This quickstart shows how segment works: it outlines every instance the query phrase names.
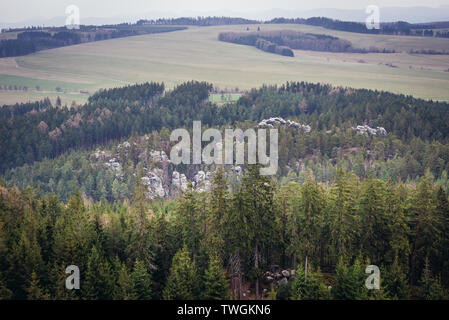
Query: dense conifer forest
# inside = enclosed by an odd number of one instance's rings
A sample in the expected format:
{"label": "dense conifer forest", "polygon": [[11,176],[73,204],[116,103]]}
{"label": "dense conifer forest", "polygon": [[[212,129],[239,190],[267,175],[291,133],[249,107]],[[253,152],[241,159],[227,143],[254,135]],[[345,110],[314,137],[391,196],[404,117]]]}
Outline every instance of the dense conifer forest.
{"label": "dense conifer forest", "polygon": [[[210,193],[198,193],[190,188],[179,198],[173,201],[147,201],[143,184],[136,183],[131,201],[86,203],[79,192],[75,192],[65,205],[55,195],[43,195],[32,189],[19,190],[0,187],[0,294],[2,299],[235,299],[242,299],[250,292],[255,298],[300,299],[447,299],[449,244],[449,203],[444,189],[425,178],[415,185],[387,182],[371,177],[361,180],[353,174],[339,169],[335,180],[328,186],[316,182],[310,174],[302,184],[293,181],[279,188],[274,181],[259,175],[257,167],[249,167],[235,193],[230,192],[221,168],[215,173]],[[369,263],[381,267],[381,290],[367,290],[364,285],[365,277],[364,269]],[[76,264],[81,270],[81,290],[65,290],[65,267]],[[266,272],[274,266],[289,270],[289,279],[276,283]]]}
{"label": "dense conifer forest", "polygon": [[[280,86],[264,86],[244,92],[238,101],[218,106],[207,99],[214,85],[205,82],[191,81],[166,91],[163,83],[146,83],[101,91],[91,96],[86,105],[54,106],[49,100],[0,108],[0,157],[2,180],[0,187],[0,299],[301,299],[447,299],[449,286],[449,149],[448,104],[383,92],[300,82],[288,82]],[[166,159],[173,144],[169,139],[171,130],[184,127],[191,131],[193,120],[201,120],[204,128],[256,128],[263,119],[280,117],[309,126],[311,131],[279,125],[279,170],[275,176],[260,176],[258,165],[231,166],[227,165],[174,165]],[[378,265],[381,273],[381,290],[369,290],[364,286],[366,265]],[[81,275],[81,290],[65,290],[65,268],[69,265],[78,265]],[[210,177],[199,179],[203,171],[210,173]],[[186,184],[180,183],[179,175],[186,176]]]}

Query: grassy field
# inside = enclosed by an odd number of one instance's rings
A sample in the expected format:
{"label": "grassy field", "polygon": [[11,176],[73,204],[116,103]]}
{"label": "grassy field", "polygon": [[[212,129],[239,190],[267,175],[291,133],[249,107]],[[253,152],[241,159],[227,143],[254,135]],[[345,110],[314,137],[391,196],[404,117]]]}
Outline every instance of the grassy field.
{"label": "grassy field", "polygon": [[[182,82],[194,79],[208,81],[224,90],[237,88],[243,90],[266,84],[282,83],[289,80],[330,83],[334,85],[383,90],[407,94],[422,98],[449,101],[449,71],[449,55],[410,55],[406,51],[424,49],[449,50],[449,39],[358,34],[328,30],[318,27],[299,25],[261,25],[262,31],[286,29],[329,34],[350,40],[356,48],[372,46],[403,51],[395,54],[359,54],[300,51],[296,50],[294,58],[267,53],[252,47],[221,42],[217,40],[218,33],[226,31],[245,31],[247,26],[190,27],[186,30],[167,33],[153,34],[95,42],[43,51],[28,56],[0,59],[0,84],[7,85],[14,82],[32,87],[38,85],[50,91],[57,87],[63,88],[66,93],[49,92],[52,97],[59,95],[66,101],[84,102],[88,95],[78,94],[80,90],[92,92],[98,89],[148,81],[164,81],[169,88]],[[0,91],[0,104],[38,99],[42,98],[43,92],[22,92]],[[253,32],[258,26],[250,26]]]}
{"label": "grassy field", "polygon": [[211,94],[209,97],[209,101],[219,103],[233,102],[237,101],[240,98],[241,94],[237,93],[226,93],[222,94]]}

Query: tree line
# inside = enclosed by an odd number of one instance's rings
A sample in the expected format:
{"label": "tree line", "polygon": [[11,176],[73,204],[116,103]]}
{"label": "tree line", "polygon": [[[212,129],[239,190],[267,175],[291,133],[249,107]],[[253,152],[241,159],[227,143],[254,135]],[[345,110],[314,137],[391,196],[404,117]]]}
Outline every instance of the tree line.
{"label": "tree line", "polygon": [[[17,39],[0,40],[0,57],[10,57],[26,55],[32,53],[42,50],[73,45],[86,42],[95,41],[152,33],[166,32],[186,29],[182,27],[165,26],[167,27],[157,26],[146,26],[123,24],[118,25],[110,25],[98,27],[82,26],[78,29],[74,29],[70,30],[65,28],[25,29],[17,34]],[[14,29],[7,32],[17,31]]]}
{"label": "tree line", "polygon": [[368,29],[365,23],[348,21],[343,21],[324,17],[298,18],[287,18],[279,17],[266,22],[264,23],[283,24],[302,24],[323,27],[327,29],[367,34],[380,34],[414,36],[426,36],[447,37],[448,33],[444,31],[435,31],[431,29],[447,28],[445,22],[436,23],[414,24],[403,21],[391,22],[380,22],[380,29]]}
{"label": "tree line", "polygon": [[289,56],[294,56],[293,51],[289,50],[284,51],[284,49],[292,49],[331,52],[340,52],[363,53],[373,52],[382,53],[394,53],[394,50],[379,49],[374,47],[366,48],[354,48],[350,41],[327,35],[321,34],[315,34],[289,30],[279,30],[281,31],[249,32],[229,32],[219,33],[218,40],[234,43],[255,46],[260,49],[267,52],[276,53]]}
{"label": "tree line", "polygon": [[81,43],[81,39],[80,35],[74,32],[67,31],[63,31],[52,34],[48,32],[38,31],[25,31],[17,35],[17,39],[4,40],[0,41],[0,57],[8,57],[24,55],[36,52],[36,51],[64,46]]}
{"label": "tree line", "polygon": [[214,16],[204,17],[198,16],[200,17],[191,17],[169,18],[164,18],[154,19],[150,20],[144,19],[137,21],[137,25],[184,25],[203,26],[226,25],[249,24],[255,24],[260,23],[259,21],[242,18],[234,17],[222,17]]}

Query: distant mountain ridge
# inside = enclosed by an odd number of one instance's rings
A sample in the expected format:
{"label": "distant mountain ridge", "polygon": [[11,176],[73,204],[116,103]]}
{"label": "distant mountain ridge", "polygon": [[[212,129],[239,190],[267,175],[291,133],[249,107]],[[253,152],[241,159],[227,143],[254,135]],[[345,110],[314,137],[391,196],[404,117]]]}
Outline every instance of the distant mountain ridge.
{"label": "distant mountain ridge", "polygon": [[[262,20],[270,20],[278,17],[295,18],[326,17],[346,21],[364,22],[367,16],[364,8],[356,9],[349,9],[327,8],[308,10],[292,10],[277,8],[272,8],[274,9],[249,12],[242,12],[229,10],[209,11],[156,12],[122,16],[100,17],[93,17],[82,19],[81,23],[87,25],[96,25],[113,24],[125,22],[135,22],[141,19],[173,18],[180,17],[213,16],[243,17],[242,18]],[[446,5],[434,8],[424,6],[406,7],[386,7],[380,8],[380,18],[381,22],[385,22],[406,21],[410,23],[423,23],[443,21],[449,21],[449,5]],[[14,28],[28,26],[63,26],[65,23],[65,16],[60,16],[47,19],[42,19],[38,18],[15,22],[0,22],[0,28]]]}
{"label": "distant mountain ridge", "polygon": [[[387,22],[406,21],[410,23],[421,23],[443,21],[449,20],[449,5],[432,8],[423,6],[415,7],[386,7],[380,8],[380,18],[381,22]],[[303,11],[278,9],[274,9],[261,13],[264,19],[270,19],[270,17],[282,17],[291,18],[298,17],[302,18],[319,17],[324,17],[346,21],[365,22],[367,15],[364,8],[360,9],[348,9],[324,8],[322,9],[318,9]]]}

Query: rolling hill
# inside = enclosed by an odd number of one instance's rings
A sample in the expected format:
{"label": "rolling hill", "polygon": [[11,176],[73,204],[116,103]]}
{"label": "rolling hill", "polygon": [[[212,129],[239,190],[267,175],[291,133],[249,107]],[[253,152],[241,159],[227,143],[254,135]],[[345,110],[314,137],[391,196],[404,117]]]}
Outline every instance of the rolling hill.
{"label": "rolling hill", "polygon": [[[223,89],[238,88],[242,90],[266,84],[282,83],[289,80],[329,83],[333,85],[382,90],[411,95],[420,98],[449,101],[449,60],[446,55],[409,55],[407,51],[423,49],[449,50],[449,39],[359,34],[329,30],[318,27],[299,25],[264,25],[260,27],[264,31],[284,29],[330,35],[351,41],[354,47],[365,48],[372,46],[400,51],[394,54],[383,54],[373,53],[365,54],[317,52],[296,50],[294,58],[269,54],[250,47],[217,41],[219,32],[233,31],[237,32],[246,31],[246,26],[190,27],[186,30],[163,34],[144,35],[84,44],[41,51],[27,56],[0,59],[0,86],[16,85],[29,87],[27,92],[0,90],[0,104],[5,104],[40,99],[46,96],[54,98],[59,94],[68,105],[72,101],[83,102],[87,100],[88,95],[79,91],[92,93],[101,88],[106,88],[147,81],[164,81],[168,87],[193,79],[211,82]],[[56,92],[55,87],[60,87],[63,92]],[[40,87],[40,92],[35,90],[36,85]],[[257,26],[248,26],[253,29]]]}

